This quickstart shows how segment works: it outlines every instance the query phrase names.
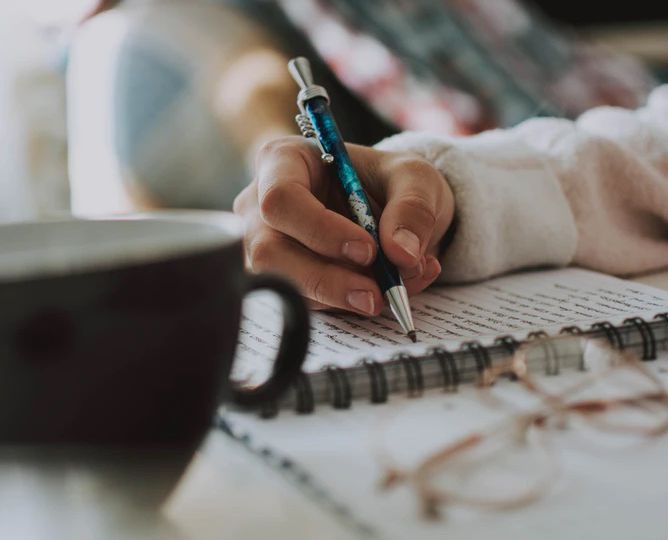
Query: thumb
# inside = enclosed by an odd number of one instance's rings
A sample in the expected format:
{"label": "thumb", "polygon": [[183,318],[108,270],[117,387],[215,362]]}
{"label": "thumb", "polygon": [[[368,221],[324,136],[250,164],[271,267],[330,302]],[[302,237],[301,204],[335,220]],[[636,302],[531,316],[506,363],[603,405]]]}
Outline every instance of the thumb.
{"label": "thumb", "polygon": [[395,167],[387,179],[386,188],[386,204],[381,216],[379,227],[381,245],[388,258],[400,268],[414,268],[419,264],[432,242],[437,242],[447,228],[449,220],[445,214],[444,203],[445,181],[437,171],[427,163],[415,160],[411,160]]}

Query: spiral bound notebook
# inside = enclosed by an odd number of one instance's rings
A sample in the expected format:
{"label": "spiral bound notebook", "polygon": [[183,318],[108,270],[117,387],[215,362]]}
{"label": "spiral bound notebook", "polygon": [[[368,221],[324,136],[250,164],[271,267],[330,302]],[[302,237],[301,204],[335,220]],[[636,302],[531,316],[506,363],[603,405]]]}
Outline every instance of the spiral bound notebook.
{"label": "spiral bound notebook", "polygon": [[[508,356],[520,344],[537,337],[554,336],[565,333],[582,333],[610,340],[614,346],[635,350],[645,361],[655,358],[657,349],[665,349],[668,342],[668,292],[594,272],[571,268],[519,273],[468,286],[430,288],[411,300],[420,343],[410,345],[389,312],[373,319],[351,315],[318,313],[314,315],[309,353],[300,378],[273,409],[291,408],[300,413],[310,413],[323,403],[344,410],[360,399],[381,403],[398,393],[417,397],[424,390],[437,387],[454,390],[459,384],[476,381],[482,369]],[[256,384],[268,376],[277,343],[282,317],[279,304],[270,296],[260,295],[250,299],[245,305],[234,378],[247,384]],[[539,348],[535,363],[550,373],[556,373],[564,366],[578,366],[582,353],[567,340]]]}

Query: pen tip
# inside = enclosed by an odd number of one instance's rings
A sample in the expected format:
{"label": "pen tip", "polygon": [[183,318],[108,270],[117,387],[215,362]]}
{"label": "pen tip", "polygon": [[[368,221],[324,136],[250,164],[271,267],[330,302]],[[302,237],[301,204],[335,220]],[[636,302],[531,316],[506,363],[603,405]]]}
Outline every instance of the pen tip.
{"label": "pen tip", "polygon": [[416,343],[417,341],[416,332],[414,331],[409,331],[407,334],[407,336],[411,339],[413,343]]}

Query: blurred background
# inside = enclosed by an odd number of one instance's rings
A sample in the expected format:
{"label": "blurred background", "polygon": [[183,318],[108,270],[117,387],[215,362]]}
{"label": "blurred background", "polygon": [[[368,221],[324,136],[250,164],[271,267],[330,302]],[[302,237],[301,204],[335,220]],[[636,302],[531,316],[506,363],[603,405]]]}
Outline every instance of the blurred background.
{"label": "blurred background", "polygon": [[514,0],[327,0],[129,0],[100,2],[96,0],[2,0],[0,7],[0,175],[0,221],[44,218],[69,212],[91,215],[165,206],[227,208],[252,175],[253,154],[265,140],[297,131],[293,126],[296,90],[284,67],[291,55],[306,54],[314,61],[317,79],[329,88],[345,137],[367,145],[403,129],[420,129],[461,136],[494,127],[508,127],[534,115],[556,115],[572,118],[593,105],[639,106],[653,86],[668,80],[668,5],[645,0],[580,10],[577,4],[543,0],[519,2]]}

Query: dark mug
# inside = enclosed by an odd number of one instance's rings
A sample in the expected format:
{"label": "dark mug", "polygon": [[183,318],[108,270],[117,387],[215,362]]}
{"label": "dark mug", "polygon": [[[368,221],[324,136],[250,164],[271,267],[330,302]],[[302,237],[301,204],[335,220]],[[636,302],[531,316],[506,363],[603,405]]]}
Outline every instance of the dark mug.
{"label": "dark mug", "polygon": [[[195,448],[209,429],[217,406],[223,401],[248,406],[271,404],[297,377],[306,354],[309,329],[308,312],[298,292],[283,280],[267,275],[250,275],[243,272],[242,225],[236,216],[222,212],[174,211],[92,220],[69,219],[49,222],[2,225],[0,231],[0,444],[44,444],[173,447],[188,451]],[[264,384],[252,389],[237,388],[230,380],[244,294],[257,289],[270,289],[282,298],[284,310],[283,332],[272,375]]]}

